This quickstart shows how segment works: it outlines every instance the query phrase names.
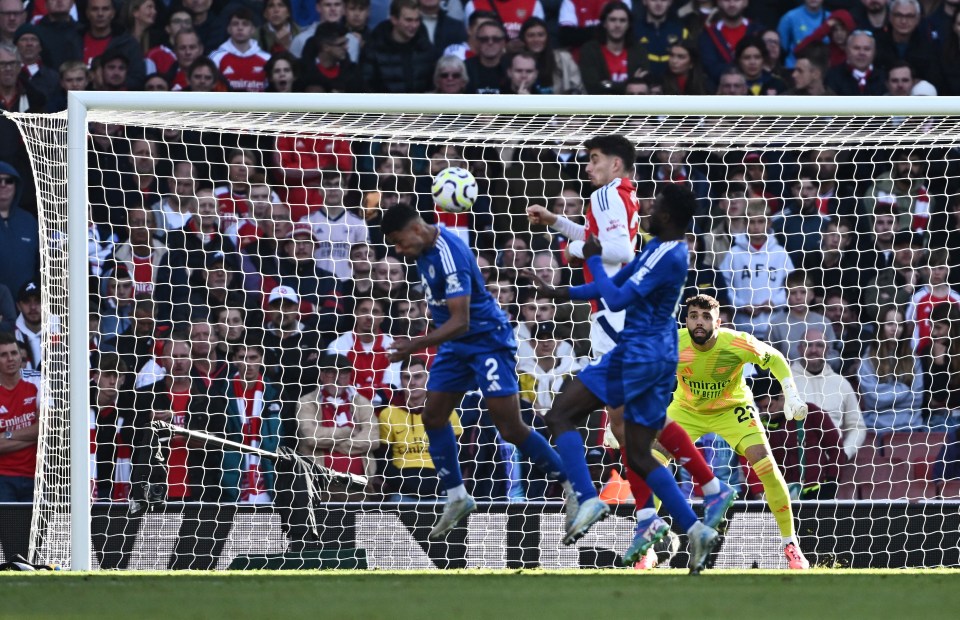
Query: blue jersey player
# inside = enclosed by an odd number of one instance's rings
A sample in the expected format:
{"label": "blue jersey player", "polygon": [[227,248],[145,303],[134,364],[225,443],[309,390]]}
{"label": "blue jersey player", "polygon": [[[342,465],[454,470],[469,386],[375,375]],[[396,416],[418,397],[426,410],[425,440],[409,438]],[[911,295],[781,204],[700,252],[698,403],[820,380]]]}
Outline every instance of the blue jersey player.
{"label": "blue jersey player", "polygon": [[520,413],[518,380],[515,369],[517,345],[507,317],[486,289],[474,255],[463,241],[442,226],[433,226],[424,221],[416,210],[406,205],[398,205],[385,212],[380,229],[398,255],[416,261],[435,326],[428,334],[404,341],[396,341],[390,355],[391,361],[402,361],[418,350],[438,346],[438,353],[431,367],[422,419],[429,442],[428,450],[448,498],[443,513],[429,535],[432,540],[442,539],[460,520],[476,509],[476,503],[466,492],[459,467],[457,442],[449,419],[451,411],[460,404],[465,392],[479,388],[499,432],[504,440],[515,445],[547,475],[563,484],[566,491],[568,513],[577,512],[576,498],[563,470],[562,461],[546,439],[523,422]]}
{"label": "blue jersey player", "polygon": [[[699,521],[681,493],[672,475],[652,454],[653,442],[666,421],[666,411],[672,396],[678,359],[676,315],[687,273],[688,253],[685,238],[696,204],[691,193],[667,185],[656,199],[650,219],[650,232],[655,235],[636,258],[611,278],[602,269],[601,244],[592,236],[584,246],[584,255],[594,272],[594,283],[568,289],[570,299],[602,299],[612,311],[626,310],[624,327],[616,347],[579,373],[578,380],[601,401],[611,406],[624,405],[624,433],[629,467],[641,475],[690,539],[691,549],[689,566],[694,574],[701,570],[718,537],[717,532]],[[632,565],[669,531],[670,527],[651,507],[637,512],[638,522],[634,539],[624,556],[624,564]]]}

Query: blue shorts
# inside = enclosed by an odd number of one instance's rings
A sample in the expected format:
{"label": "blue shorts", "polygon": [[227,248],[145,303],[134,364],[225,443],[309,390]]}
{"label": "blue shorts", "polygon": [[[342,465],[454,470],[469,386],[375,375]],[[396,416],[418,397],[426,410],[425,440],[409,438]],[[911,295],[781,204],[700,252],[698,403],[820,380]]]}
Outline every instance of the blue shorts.
{"label": "blue shorts", "polygon": [[662,428],[666,418],[666,410],[671,401],[675,385],[676,361],[664,360],[627,360],[622,346],[617,346],[599,359],[592,362],[577,375],[586,388],[612,409],[624,405],[624,420],[650,428]]}
{"label": "blue shorts", "polygon": [[430,368],[427,386],[428,391],[438,392],[461,393],[479,389],[485,397],[501,397],[519,394],[519,385],[516,370],[516,359],[517,347],[513,338],[499,337],[495,333],[485,337],[462,341],[451,341],[441,344],[437,355]]}

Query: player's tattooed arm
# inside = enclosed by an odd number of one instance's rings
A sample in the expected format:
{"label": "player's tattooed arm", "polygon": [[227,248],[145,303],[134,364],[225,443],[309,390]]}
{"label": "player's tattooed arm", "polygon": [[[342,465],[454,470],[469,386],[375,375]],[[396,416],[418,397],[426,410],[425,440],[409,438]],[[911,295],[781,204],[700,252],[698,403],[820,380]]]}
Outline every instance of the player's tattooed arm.
{"label": "player's tattooed arm", "polygon": [[571,287],[565,286],[555,287],[542,278],[538,276],[534,270],[530,268],[523,268],[520,273],[520,277],[529,281],[540,296],[556,300],[565,301],[570,299],[569,291]]}

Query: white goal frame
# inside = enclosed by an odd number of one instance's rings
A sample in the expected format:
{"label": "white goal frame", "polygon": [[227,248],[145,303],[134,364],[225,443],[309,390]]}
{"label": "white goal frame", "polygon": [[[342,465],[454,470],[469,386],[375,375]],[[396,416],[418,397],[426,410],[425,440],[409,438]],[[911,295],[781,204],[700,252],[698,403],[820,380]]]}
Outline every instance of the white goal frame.
{"label": "white goal frame", "polygon": [[99,110],[130,111],[262,112],[289,113],[418,114],[537,115],[748,116],[856,117],[913,116],[960,116],[960,97],[743,97],[631,96],[432,95],[212,93],[70,92],[68,99],[68,223],[68,297],[76,302],[68,307],[69,327],[68,339],[71,482],[71,570],[92,571],[91,504],[88,415],[89,411],[88,305],[87,250],[87,113]]}

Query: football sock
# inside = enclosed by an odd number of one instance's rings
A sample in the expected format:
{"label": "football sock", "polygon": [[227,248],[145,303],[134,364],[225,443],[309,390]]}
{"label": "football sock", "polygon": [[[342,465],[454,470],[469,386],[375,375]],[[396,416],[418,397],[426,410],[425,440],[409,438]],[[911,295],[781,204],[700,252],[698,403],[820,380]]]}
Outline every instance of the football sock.
{"label": "football sock", "polygon": [[[676,459],[677,463],[689,472],[695,482],[699,484],[706,494],[720,492],[719,482],[700,452],[684,429],[678,423],[670,421],[661,431],[657,441]],[[715,491],[708,491],[706,486],[716,482]]]}
{"label": "football sock", "polygon": [[464,485],[462,484],[455,487],[447,489],[447,497],[448,501],[455,501],[461,499],[465,499],[468,495]]}
{"label": "football sock", "polygon": [[[544,473],[551,479],[562,483],[568,479],[564,460],[543,436],[532,428],[527,438],[518,448],[523,455],[528,458]],[[590,476],[586,464],[583,445],[581,439],[581,461],[588,480]]]}
{"label": "football sock", "polygon": [[[583,439],[578,430],[569,430],[556,437],[557,450],[554,454],[559,453],[559,457],[562,461],[562,466],[578,497],[581,502],[598,496],[586,462]],[[536,433],[530,433],[532,437]],[[529,442],[530,438],[525,443]]]}
{"label": "football sock", "polygon": [[794,526],[789,493],[787,485],[778,467],[771,457],[766,457],[753,465],[753,469],[763,485],[767,503],[776,520],[781,536],[785,539],[794,535]]}
{"label": "football sock", "polygon": [[631,469],[628,464],[626,449],[621,447],[621,453],[625,476],[629,484],[635,503],[637,510],[647,507],[652,496],[649,486],[644,481],[643,477]]}
{"label": "football sock", "polygon": [[795,545],[799,546],[795,536],[788,536],[786,537],[782,537],[782,546],[785,547],[790,543],[794,543]]}
{"label": "football sock", "polygon": [[[428,450],[443,488],[448,491],[463,486],[463,482],[459,463],[457,439],[449,422],[444,426],[437,429],[425,429],[429,442]],[[448,499],[452,499],[448,493]]]}
{"label": "football sock", "polygon": [[661,501],[663,505],[674,518],[677,526],[683,531],[687,531],[697,522],[697,518],[687,501],[683,496],[674,478],[666,467],[660,465],[645,478],[647,484]]}

